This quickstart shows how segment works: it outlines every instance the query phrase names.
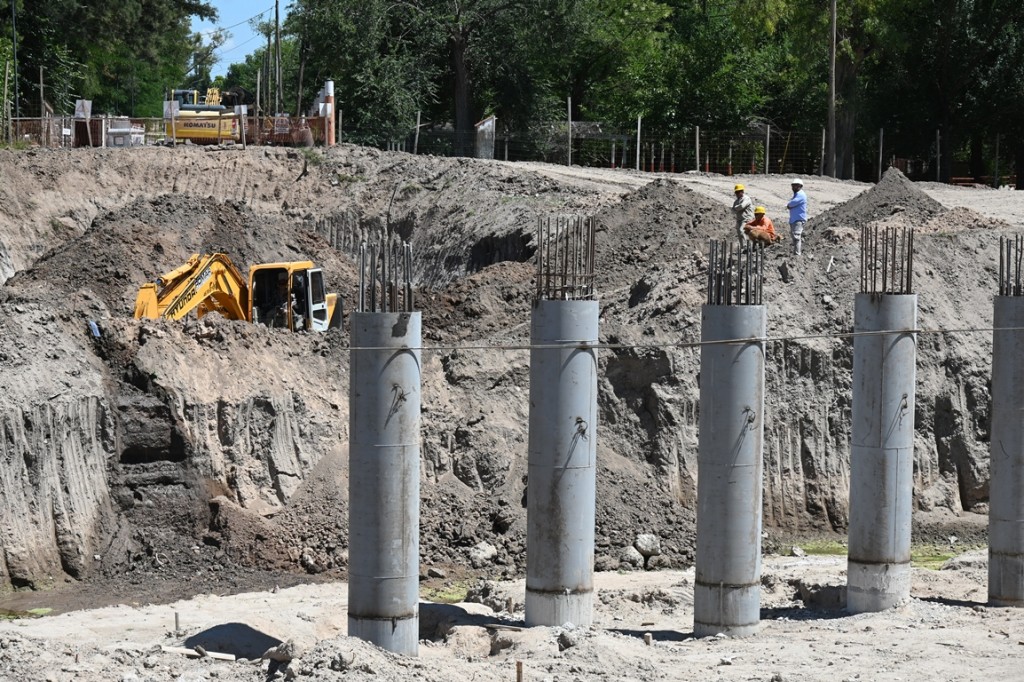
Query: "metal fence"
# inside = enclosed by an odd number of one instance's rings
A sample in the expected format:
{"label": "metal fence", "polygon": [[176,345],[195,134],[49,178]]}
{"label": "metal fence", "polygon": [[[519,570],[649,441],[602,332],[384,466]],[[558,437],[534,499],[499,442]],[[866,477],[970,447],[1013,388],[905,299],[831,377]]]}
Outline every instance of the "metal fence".
{"label": "metal fence", "polygon": [[[382,128],[345,126],[343,117],[339,116],[336,141],[375,147],[386,150],[441,156],[471,156],[511,161],[535,161],[593,167],[620,168],[667,173],[700,172],[728,175],[761,173],[807,175],[820,175],[825,147],[824,131],[785,131],[766,125],[738,131],[704,130],[698,127],[671,131],[642,127],[625,127],[596,122],[560,122],[539,125],[527,130],[503,130],[494,126],[494,136],[486,135],[487,149],[481,149],[478,131],[456,132],[449,126]],[[88,123],[67,117],[13,119],[7,130],[0,130],[0,142],[47,146],[108,146],[111,121],[128,121],[131,128],[138,131],[139,143],[150,144],[170,137],[166,120],[157,118],[92,118]],[[290,146],[325,145],[327,119],[322,117],[279,118],[247,116],[245,124],[245,143]],[[883,169],[893,164],[913,180],[937,180],[935,157],[905,158],[884,147],[880,136],[857,140],[857,147],[872,151],[858,156],[855,179],[875,181]],[[997,153],[991,173],[973,178],[955,158],[947,181],[956,184],[1016,185],[1016,171],[1006,158],[1001,167]]]}
{"label": "metal fence", "polygon": [[[170,121],[160,118],[114,117],[100,117],[83,120],[66,117],[48,117],[44,118],[13,118],[7,130],[0,130],[0,143],[56,148],[65,147],[78,147],[127,146],[153,143],[170,139],[173,133]],[[244,125],[246,143],[291,146],[323,145],[326,140],[326,119],[321,117],[284,118],[247,116]],[[241,117],[225,115],[225,119],[239,119],[238,129],[242,128]],[[116,139],[126,131],[129,138],[126,142]],[[223,142],[228,142],[228,136],[224,136]],[[237,142],[242,143],[240,134]]]}

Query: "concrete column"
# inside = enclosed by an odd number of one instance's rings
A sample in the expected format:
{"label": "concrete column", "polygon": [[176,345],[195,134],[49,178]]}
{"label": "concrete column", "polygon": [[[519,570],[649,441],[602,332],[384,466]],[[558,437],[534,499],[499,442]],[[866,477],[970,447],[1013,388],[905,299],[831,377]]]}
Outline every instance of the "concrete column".
{"label": "concrete column", "polygon": [[990,450],[990,492],[988,590],[990,604],[998,606],[1024,606],[1024,332],[1014,328],[1024,328],[1024,296],[996,296],[994,302],[994,319],[992,381],[992,408]]}
{"label": "concrete column", "polygon": [[334,112],[334,105],[335,101],[334,92],[334,84],[333,80],[327,80],[325,86],[325,94],[324,101],[326,105],[326,146],[330,147],[335,145]]}
{"label": "concrete column", "polygon": [[418,655],[419,467],[420,409],[420,350],[421,340],[421,313],[379,313],[353,312],[351,318],[349,522],[349,563],[348,634],[399,654]]}
{"label": "concrete column", "polygon": [[[763,424],[764,404],[764,341],[754,341],[745,343],[703,345],[701,351],[696,570],[694,597],[694,634],[699,637],[723,633],[733,636],[753,635],[759,626],[761,561]],[[765,337],[766,311],[764,306],[703,305],[701,342]]]}
{"label": "concrete column", "polygon": [[527,626],[572,624],[585,626],[592,624],[596,475],[597,391],[597,358],[595,349],[579,349],[580,343],[597,343],[599,307],[597,301],[539,300],[532,312],[531,340],[534,345],[555,345],[559,348],[536,348],[531,351],[527,512],[527,565],[525,619]]}
{"label": "concrete column", "polygon": [[[905,332],[854,337],[853,361],[851,470],[850,478],[847,609],[854,613],[879,611],[890,608],[910,596],[911,533],[916,360],[916,334]],[[917,296],[859,293],[855,299],[854,331],[858,333],[916,328]]]}

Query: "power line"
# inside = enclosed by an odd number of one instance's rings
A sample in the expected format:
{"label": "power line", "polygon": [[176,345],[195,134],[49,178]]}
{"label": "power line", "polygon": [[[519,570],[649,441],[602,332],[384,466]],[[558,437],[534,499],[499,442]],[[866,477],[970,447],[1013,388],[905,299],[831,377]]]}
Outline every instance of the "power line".
{"label": "power line", "polygon": [[247,23],[254,19],[261,17],[275,8],[272,6],[267,9],[249,18],[230,26],[224,27],[219,27],[206,31],[200,32],[200,35],[211,35],[220,31],[227,30]]}
{"label": "power line", "polygon": [[232,47],[222,51],[215,51],[215,56],[217,56],[219,62],[219,58],[236,50],[240,48],[258,38],[264,37],[260,34],[255,34],[247,40]]}

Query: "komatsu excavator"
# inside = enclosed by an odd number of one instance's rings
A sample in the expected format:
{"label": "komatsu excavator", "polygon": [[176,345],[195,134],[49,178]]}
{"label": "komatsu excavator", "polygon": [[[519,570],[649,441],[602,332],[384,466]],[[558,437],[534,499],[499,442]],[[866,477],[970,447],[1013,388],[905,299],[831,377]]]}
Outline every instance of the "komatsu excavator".
{"label": "komatsu excavator", "polygon": [[343,303],[337,294],[326,292],[322,270],[314,267],[313,261],[300,261],[259,264],[250,267],[247,282],[228,256],[222,253],[192,255],[185,264],[140,287],[135,304],[134,318],[164,319],[179,320],[195,311],[197,318],[214,311],[229,319],[239,320],[297,331],[304,330],[321,331],[342,326]]}

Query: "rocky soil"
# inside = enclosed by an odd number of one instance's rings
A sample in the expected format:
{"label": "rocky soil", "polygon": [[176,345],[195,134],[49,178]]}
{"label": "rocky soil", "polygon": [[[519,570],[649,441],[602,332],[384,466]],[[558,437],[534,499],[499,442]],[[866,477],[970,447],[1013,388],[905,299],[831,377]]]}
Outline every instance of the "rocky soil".
{"label": "rocky soil", "polygon": [[[353,299],[357,247],[390,226],[414,246],[418,306],[424,314],[421,565],[447,574],[426,582],[434,587],[480,575],[512,581],[525,567],[525,493],[528,353],[501,347],[527,340],[537,219],[560,213],[597,215],[601,340],[619,347],[601,353],[597,567],[606,571],[634,568],[630,548],[638,534],[655,534],[663,550],[646,568],[685,568],[693,563],[698,407],[699,329],[708,238],[729,238],[732,178],[694,174],[672,175],[426,157],[343,146],[330,151],[165,149],[0,152],[0,382],[0,585],[21,590],[74,587],[76,592],[14,593],[1,604],[77,606],[117,598],[144,602],[343,576],[347,560],[348,334],[291,334],[212,317],[177,324],[130,319],[137,287],[200,252],[224,250],[239,264],[310,258],[325,269],[329,288]],[[877,186],[807,177],[812,214],[802,260],[790,258],[786,241],[769,251],[765,290],[769,317],[764,511],[769,546],[788,537],[841,534],[847,522],[851,341],[832,335],[850,330],[859,270],[859,229],[874,224],[917,228],[915,285],[920,296],[915,490],[917,539],[983,542],[987,498],[990,332],[998,237],[1020,231],[1024,193],[917,186],[892,170]],[[742,176],[749,190],[782,227],[788,178]],[[483,542],[488,559],[470,558]]]}

